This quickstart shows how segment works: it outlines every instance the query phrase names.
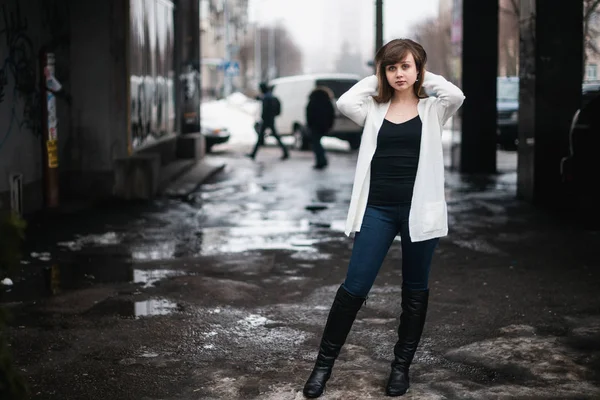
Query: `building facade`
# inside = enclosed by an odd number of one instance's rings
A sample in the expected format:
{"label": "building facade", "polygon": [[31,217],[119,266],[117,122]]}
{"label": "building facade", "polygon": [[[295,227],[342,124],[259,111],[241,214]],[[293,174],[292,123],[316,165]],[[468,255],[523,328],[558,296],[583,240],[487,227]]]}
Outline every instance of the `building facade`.
{"label": "building facade", "polygon": [[[248,11],[248,0],[200,0],[200,22],[202,94],[204,99],[219,98],[224,95],[226,72],[223,67],[225,61],[232,61],[234,65],[240,66],[240,58],[239,51],[249,36]],[[238,69],[237,73],[233,70],[229,71],[232,90],[242,89],[244,71]]]}
{"label": "building facade", "polygon": [[[155,144],[177,136],[180,130],[183,99],[180,75],[189,58],[199,56],[198,17],[184,20],[194,8],[194,0],[116,0],[94,1],[64,0],[0,0],[0,150],[0,208],[11,208],[16,192],[25,214],[45,207],[48,170],[57,174],[61,197],[95,198],[113,195],[115,188],[115,168],[119,161],[147,151]],[[45,64],[46,53],[52,54],[55,62],[53,75],[62,90],[53,93],[45,87],[49,70]],[[196,40],[184,40],[191,36],[185,32],[195,31]],[[49,143],[47,129],[52,131],[55,140]],[[43,117],[45,108],[52,109]]]}

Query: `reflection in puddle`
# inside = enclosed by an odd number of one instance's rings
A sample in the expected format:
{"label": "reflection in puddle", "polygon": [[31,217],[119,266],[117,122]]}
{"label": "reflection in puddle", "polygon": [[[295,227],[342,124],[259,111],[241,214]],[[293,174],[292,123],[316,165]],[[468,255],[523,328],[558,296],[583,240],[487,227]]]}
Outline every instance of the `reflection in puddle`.
{"label": "reflection in puddle", "polygon": [[330,228],[332,231],[343,232],[345,231],[345,227],[346,221],[344,220],[335,220],[331,222]]}
{"label": "reflection in puddle", "polygon": [[38,259],[41,261],[50,261],[51,259],[51,254],[47,252],[39,253],[35,252],[31,252],[33,253],[30,253],[30,257],[34,259]]}
{"label": "reflection in puddle", "polygon": [[152,300],[137,302],[135,302],[134,307],[134,313],[135,317],[147,316],[158,315],[165,315],[170,314],[176,311],[178,307],[176,303],[171,302],[167,300],[162,299],[160,300]]}
{"label": "reflection in puddle", "polygon": [[143,288],[153,287],[155,283],[166,278],[185,275],[183,271],[163,269],[159,270],[136,270],[134,269],[133,273],[134,277],[133,282],[136,283],[143,283]]}
{"label": "reflection in puddle", "polygon": [[130,300],[116,299],[107,299],[97,304],[85,313],[90,316],[116,316],[128,318],[135,318],[160,315],[167,315],[182,310],[178,304],[165,299],[153,299],[145,301],[139,301],[135,302]]}
{"label": "reflection in puddle", "polygon": [[81,250],[84,246],[89,245],[97,245],[101,246],[114,245],[119,244],[120,240],[120,236],[113,232],[108,232],[103,234],[93,235],[79,236],[75,241],[64,242],[58,243],[58,246],[65,247],[73,251],[77,251]]}
{"label": "reflection in puddle", "polygon": [[176,245],[175,242],[164,242],[162,243],[155,243],[143,245],[132,248],[131,252],[131,256],[133,260],[138,261],[146,261],[161,260],[170,259],[174,258],[175,249]]}
{"label": "reflection in puddle", "polygon": [[308,220],[293,221],[271,220],[248,220],[239,222],[241,226],[224,228],[207,228],[202,230],[202,255],[224,253],[235,253],[253,250],[288,250],[313,252],[317,250],[310,245],[317,243],[307,239],[304,234],[309,232],[310,225]]}

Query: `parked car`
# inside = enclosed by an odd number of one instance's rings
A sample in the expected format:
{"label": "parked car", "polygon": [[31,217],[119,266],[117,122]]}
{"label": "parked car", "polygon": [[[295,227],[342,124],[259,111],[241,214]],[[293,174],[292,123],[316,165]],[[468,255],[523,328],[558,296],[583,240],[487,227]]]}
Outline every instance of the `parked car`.
{"label": "parked car", "polygon": [[576,111],[573,117],[569,133],[569,144],[568,155],[561,160],[560,170],[563,183],[570,195],[580,198],[592,199],[596,202],[600,201],[598,197],[598,185],[600,173],[600,165],[597,161],[597,156],[600,149],[600,83],[583,84],[582,107]]}
{"label": "parked car", "polygon": [[518,137],[518,122],[519,100],[519,78],[515,76],[497,77],[497,144],[502,148],[508,150],[516,150],[519,142]]}
{"label": "parked car", "polygon": [[594,98],[600,93],[600,81],[594,81],[590,82],[587,82],[582,85],[582,107],[584,107]]}
{"label": "parked car", "polygon": [[213,120],[202,118],[201,121],[201,133],[205,138],[205,149],[208,154],[214,145],[225,143],[230,140],[230,133],[228,129],[223,124]]}
{"label": "parked car", "polygon": [[[276,119],[276,128],[281,136],[293,135],[295,139],[295,147],[302,150],[310,150],[310,135],[306,128],[305,113],[309,95],[316,86],[326,86],[333,92],[334,96],[333,102],[360,80],[359,75],[331,73],[329,74],[321,74],[303,75],[279,78],[273,80],[268,83],[273,86],[273,94],[280,99],[281,107],[281,113]],[[339,112],[336,107],[336,116],[333,129],[326,135],[347,141],[352,149],[359,149],[362,128]]]}

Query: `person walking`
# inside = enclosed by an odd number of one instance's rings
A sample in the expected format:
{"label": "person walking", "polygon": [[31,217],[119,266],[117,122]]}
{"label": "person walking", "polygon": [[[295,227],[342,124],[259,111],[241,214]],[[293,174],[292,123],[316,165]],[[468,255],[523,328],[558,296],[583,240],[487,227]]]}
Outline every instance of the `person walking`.
{"label": "person walking", "polygon": [[307,125],[310,131],[312,146],[315,157],[315,164],[312,168],[319,169],[324,169],[328,164],[326,154],[321,142],[321,138],[332,129],[335,119],[335,111],[332,102],[333,94],[329,88],[325,87],[317,87],[309,94],[309,101],[306,110],[306,117]]}
{"label": "person walking", "polygon": [[253,150],[248,156],[253,159],[255,158],[260,146],[264,145],[266,129],[270,130],[271,134],[277,141],[283,152],[281,159],[284,160],[290,157],[287,149],[277,132],[275,126],[275,118],[281,113],[281,105],[279,99],[272,94],[272,88],[264,82],[260,84],[260,88],[262,95],[261,99],[262,103],[261,123],[258,138]]}
{"label": "person walking", "polygon": [[426,52],[420,44],[408,39],[394,39],[378,50],[375,59],[377,73],[360,81],[340,97],[337,102],[338,109],[351,120],[364,127],[356,168],[352,193],[345,229],[346,235],[355,237],[345,280],[337,291],[326,322],[315,365],[303,389],[304,395],[309,398],[319,397],[323,392],[337,358],[356,317],[370,290],[394,238],[399,234],[401,238],[402,260],[402,280],[401,311],[397,342],[394,347],[390,373],[385,390],[386,394],[393,397],[405,394],[409,387],[409,369],[421,338],[428,306],[429,292],[428,284],[431,261],[439,239],[448,233],[447,212],[444,191],[444,165],[441,136],[444,124],[461,106],[465,98],[462,91],[444,78],[425,70],[427,58]]}

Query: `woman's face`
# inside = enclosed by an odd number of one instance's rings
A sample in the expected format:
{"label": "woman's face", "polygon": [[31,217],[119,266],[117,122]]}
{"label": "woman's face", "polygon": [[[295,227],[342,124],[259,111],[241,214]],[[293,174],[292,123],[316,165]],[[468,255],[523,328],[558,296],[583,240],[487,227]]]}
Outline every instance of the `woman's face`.
{"label": "woman's face", "polygon": [[413,54],[409,51],[406,57],[400,62],[386,67],[385,71],[387,80],[389,84],[394,90],[399,91],[411,90],[418,77],[418,71]]}

